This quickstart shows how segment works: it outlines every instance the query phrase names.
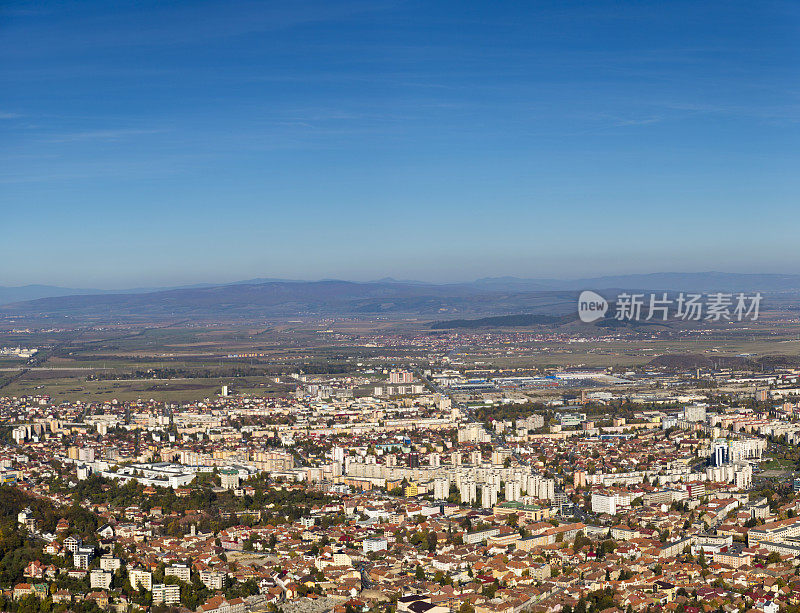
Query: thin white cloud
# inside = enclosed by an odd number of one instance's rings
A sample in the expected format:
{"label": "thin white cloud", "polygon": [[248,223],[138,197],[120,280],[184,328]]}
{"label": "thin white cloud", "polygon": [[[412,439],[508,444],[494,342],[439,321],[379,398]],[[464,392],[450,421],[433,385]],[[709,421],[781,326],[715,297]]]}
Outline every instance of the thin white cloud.
{"label": "thin white cloud", "polygon": [[93,130],[62,134],[51,137],[47,141],[53,143],[100,140],[104,140],[108,141],[119,140],[131,137],[161,133],[164,130],[152,129],[108,129],[104,130]]}
{"label": "thin white cloud", "polygon": [[615,125],[620,126],[636,126],[653,124],[662,121],[662,117],[650,117],[646,118],[639,118],[621,119],[617,120]]}

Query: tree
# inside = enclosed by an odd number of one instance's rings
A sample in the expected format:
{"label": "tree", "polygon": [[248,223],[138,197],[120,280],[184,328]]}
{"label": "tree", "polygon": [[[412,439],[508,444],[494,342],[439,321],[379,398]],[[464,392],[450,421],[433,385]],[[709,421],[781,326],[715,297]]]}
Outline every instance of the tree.
{"label": "tree", "polygon": [[470,601],[464,601],[459,608],[458,613],[475,613],[474,607],[468,602]]}
{"label": "tree", "polygon": [[500,586],[498,581],[496,578],[493,583],[485,586],[482,591],[483,595],[490,599],[494,598],[495,595]]}
{"label": "tree", "polygon": [[573,547],[576,552],[580,551],[584,547],[591,546],[592,542],[591,539],[585,536],[582,531],[579,531],[576,536],[574,540]]}

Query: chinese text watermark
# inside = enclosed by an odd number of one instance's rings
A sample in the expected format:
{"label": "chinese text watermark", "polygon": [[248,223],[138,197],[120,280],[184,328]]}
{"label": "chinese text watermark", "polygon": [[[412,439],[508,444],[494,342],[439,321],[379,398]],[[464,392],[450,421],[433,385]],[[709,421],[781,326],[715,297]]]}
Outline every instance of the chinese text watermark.
{"label": "chinese text watermark", "polygon": [[[618,295],[614,303],[615,308],[613,318],[622,321],[666,321],[670,319],[686,321],[708,321],[712,322],[758,320],[762,297],[761,293],[748,294],[744,293],[678,293],[671,296],[667,293],[631,293],[623,292]],[[578,302],[578,311],[581,321],[589,323],[604,317],[610,306],[607,300],[595,292],[587,290],[580,294]]]}

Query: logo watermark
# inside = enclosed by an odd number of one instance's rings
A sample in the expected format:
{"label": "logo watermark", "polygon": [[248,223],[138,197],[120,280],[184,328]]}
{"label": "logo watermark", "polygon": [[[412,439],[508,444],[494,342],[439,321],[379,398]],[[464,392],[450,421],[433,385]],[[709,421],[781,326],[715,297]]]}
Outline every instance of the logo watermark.
{"label": "logo watermark", "polygon": [[[615,298],[613,318],[622,321],[666,321],[670,319],[682,321],[754,321],[758,319],[762,296],[760,292],[752,294],[738,293],[690,293],[680,292],[671,296],[667,293],[632,293],[622,292]],[[591,290],[586,290],[580,293],[578,301],[578,314],[581,321],[591,323],[604,317],[611,304],[604,297]]]}
{"label": "logo watermark", "polygon": [[590,323],[598,320],[604,317],[609,307],[608,301],[602,296],[591,290],[585,290],[580,294],[578,302],[578,312],[580,320],[586,323]]}

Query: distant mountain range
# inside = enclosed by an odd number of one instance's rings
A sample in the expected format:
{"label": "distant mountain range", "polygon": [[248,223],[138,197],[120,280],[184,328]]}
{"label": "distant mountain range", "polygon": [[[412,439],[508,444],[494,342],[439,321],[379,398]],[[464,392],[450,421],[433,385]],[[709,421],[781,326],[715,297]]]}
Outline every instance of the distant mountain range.
{"label": "distant mountain range", "polygon": [[[70,288],[55,286],[34,284],[22,286],[0,286],[0,305],[33,300],[41,298],[81,295],[130,294],[148,293],[176,289],[190,289],[219,286],[225,284],[202,283],[189,285],[162,287],[148,287],[121,289],[104,289]],[[230,283],[229,285],[263,283],[288,280],[269,278],[261,278]]]}
{"label": "distant mountain range", "polygon": [[342,315],[410,314],[440,319],[451,317],[481,317],[522,313],[560,317],[574,311],[576,293],[586,288],[609,294],[622,290],[707,292],[718,291],[800,295],[800,275],[710,273],[661,273],[612,276],[574,280],[524,279],[509,277],[488,278],[466,283],[439,284],[389,279],[362,283],[336,280],[306,281],[255,279],[220,285],[203,284],[173,288],[147,288],[107,291],[40,286],[8,287],[0,289],[0,314],[26,316],[62,316],[105,320],[135,317],[242,318]]}
{"label": "distant mountain range", "polygon": [[551,291],[564,290],[581,291],[585,289],[601,290],[616,289],[656,291],[712,292],[716,291],[729,292],[800,292],[800,275],[791,274],[751,274],[711,272],[701,273],[661,273],[635,274],[586,278],[571,280],[545,279],[524,279],[512,277],[503,277],[479,279],[473,283],[481,288],[512,289],[534,291]]}
{"label": "distant mountain range", "polygon": [[537,292],[500,293],[478,289],[470,285],[432,285],[385,282],[358,283],[343,281],[318,281],[314,282],[274,282],[177,289],[144,293],[56,296],[0,306],[0,313],[24,316],[53,316],[105,320],[147,317],[218,318],[244,318],[353,315],[400,314],[429,315],[475,314],[512,311],[522,307],[527,310],[550,309],[561,305],[565,310],[571,299],[569,294],[548,297],[547,293]]}

